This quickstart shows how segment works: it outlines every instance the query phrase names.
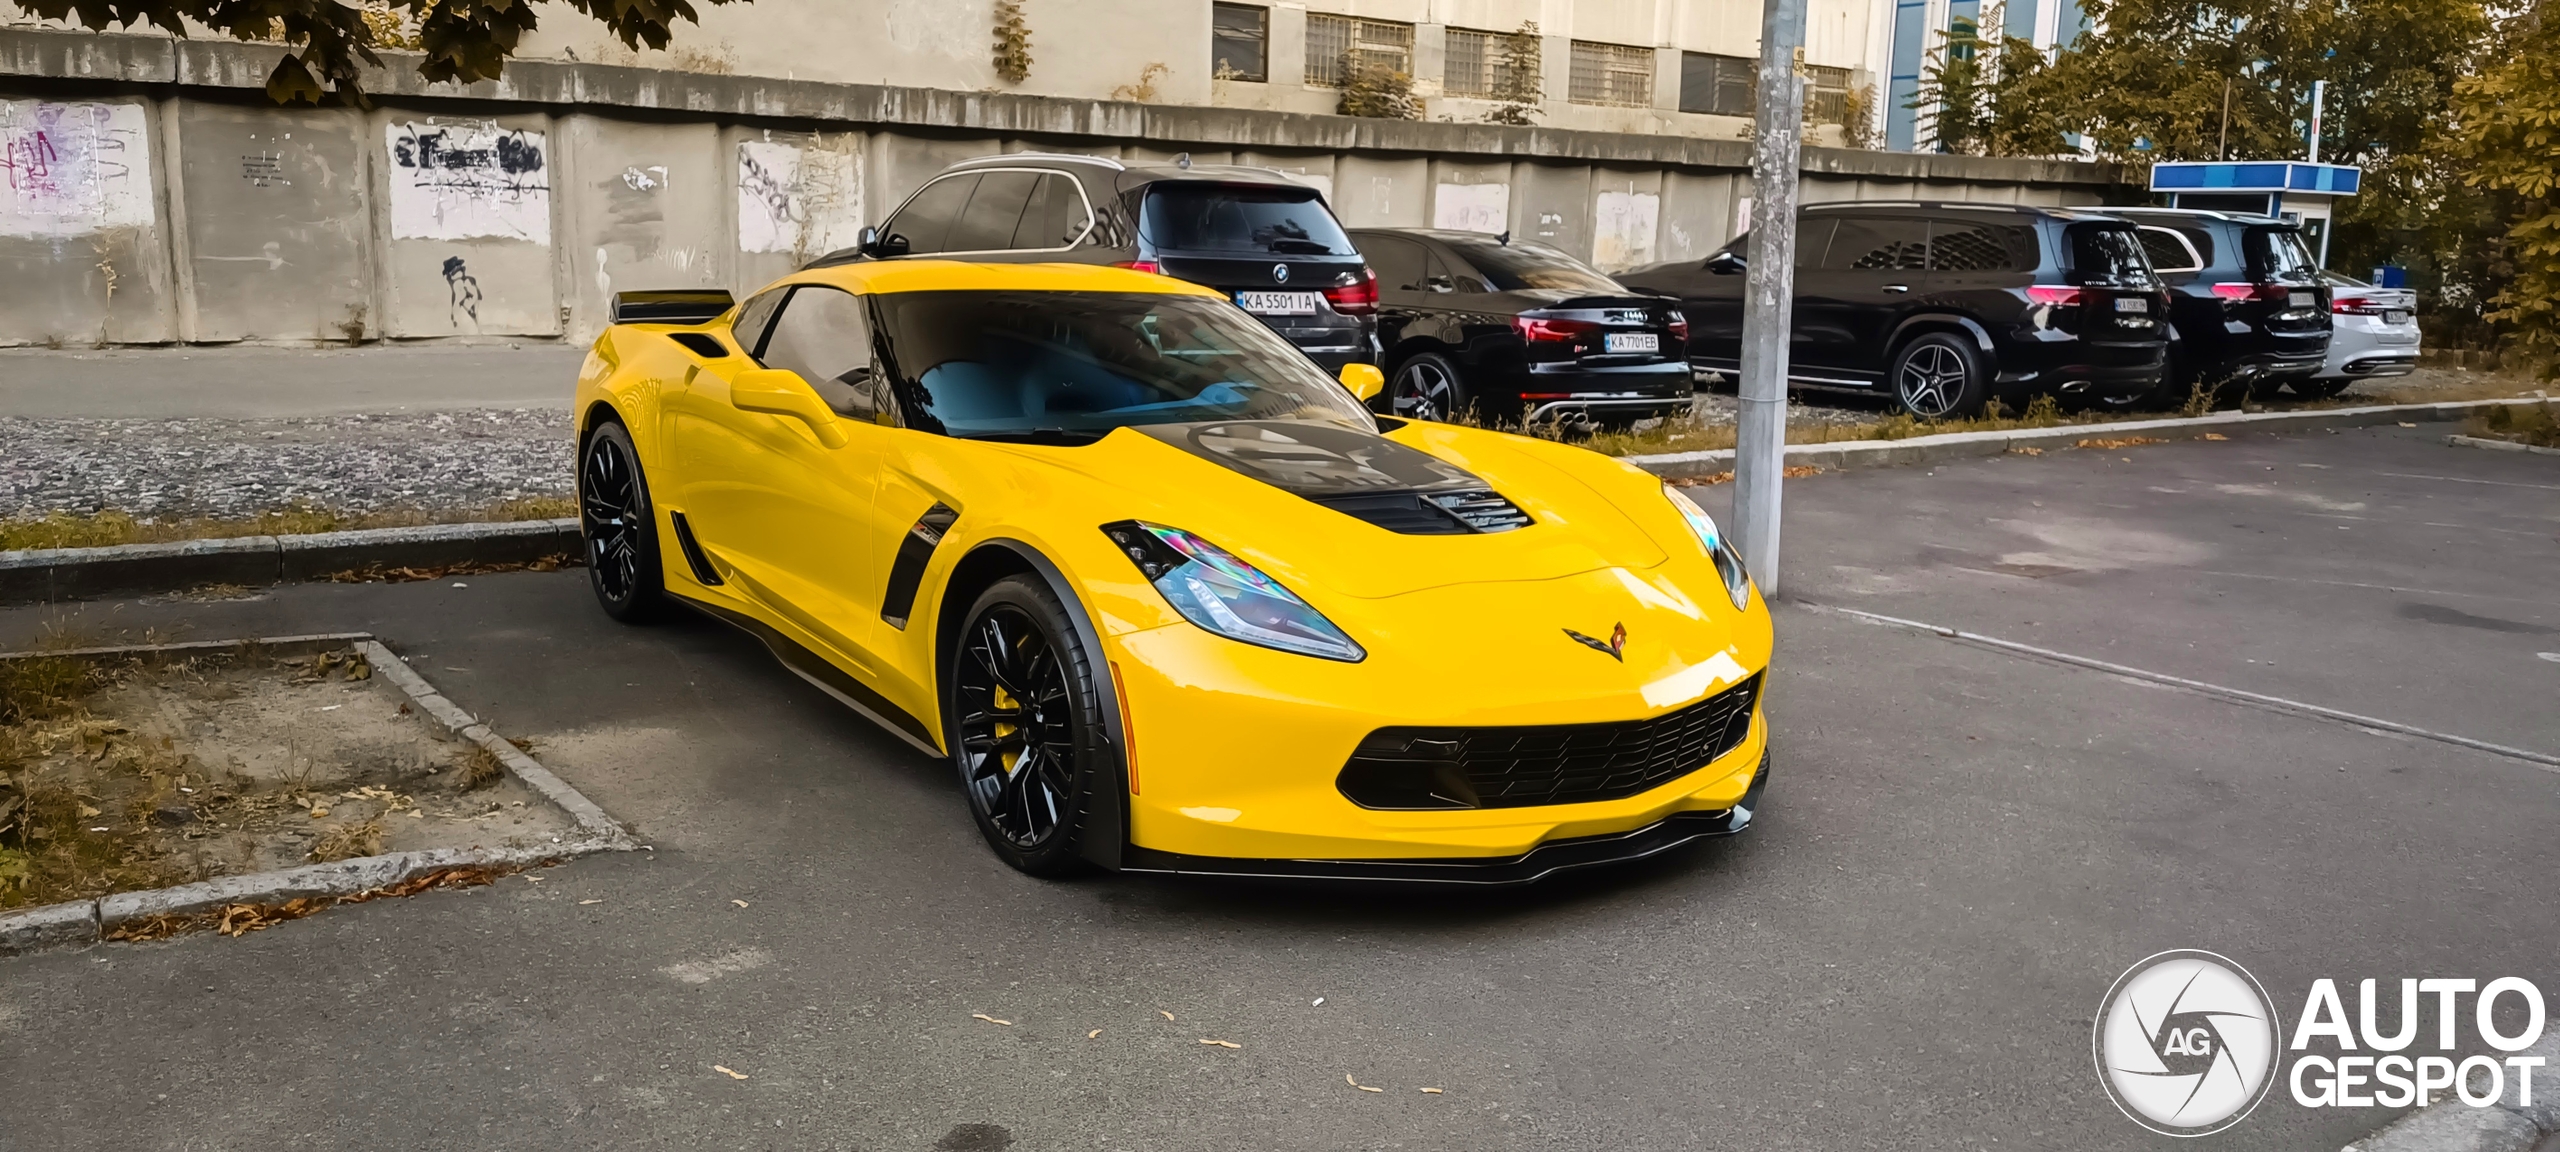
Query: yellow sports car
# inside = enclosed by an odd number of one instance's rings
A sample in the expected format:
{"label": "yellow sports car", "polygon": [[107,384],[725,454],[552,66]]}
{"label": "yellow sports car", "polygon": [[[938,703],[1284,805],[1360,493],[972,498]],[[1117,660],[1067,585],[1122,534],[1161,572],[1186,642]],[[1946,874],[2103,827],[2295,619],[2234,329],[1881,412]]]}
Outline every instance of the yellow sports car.
{"label": "yellow sports car", "polygon": [[1630,465],[1554,441],[1372,415],[1378,370],[1354,364],[1337,380],[1215,291],[1118,267],[899,260],[803,271],[732,307],[726,293],[626,293],[586,362],[577,390],[579,489],[593,590],[610,615],[634,622],[681,602],[754,632],[792,669],[955,770],[985,839],[1009,865],[1044,876],[1094,865],[1130,871],[1503,883],[1651,853],[1749,825],[1769,771],[1761,698],[1772,625],[1735,552],[1688,496]]}

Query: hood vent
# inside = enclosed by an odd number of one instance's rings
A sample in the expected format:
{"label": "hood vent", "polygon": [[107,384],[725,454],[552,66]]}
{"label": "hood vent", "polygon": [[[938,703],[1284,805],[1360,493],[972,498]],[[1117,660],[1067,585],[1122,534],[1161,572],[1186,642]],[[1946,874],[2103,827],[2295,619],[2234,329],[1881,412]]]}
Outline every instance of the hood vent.
{"label": "hood vent", "polygon": [[1410,535],[1455,535],[1501,532],[1527,526],[1532,519],[1505,498],[1487,489],[1447,492],[1384,492],[1311,497],[1315,502],[1389,531]]}

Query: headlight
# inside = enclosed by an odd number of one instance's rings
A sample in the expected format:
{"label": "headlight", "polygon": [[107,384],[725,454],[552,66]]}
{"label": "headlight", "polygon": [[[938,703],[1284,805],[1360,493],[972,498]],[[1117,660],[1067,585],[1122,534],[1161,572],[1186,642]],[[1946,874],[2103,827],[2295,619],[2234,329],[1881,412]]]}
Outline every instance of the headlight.
{"label": "headlight", "polygon": [[1680,512],[1705,550],[1709,553],[1736,609],[1746,606],[1749,596],[1749,578],[1742,559],[1730,541],[1724,538],[1709,514],[1679,488],[1666,484],[1662,487],[1667,497]]}
{"label": "headlight", "polygon": [[1210,632],[1250,644],[1334,660],[1360,662],[1366,652],[1345,633],[1295,595],[1249,564],[1195,535],[1179,529],[1135,521],[1106,524],[1102,529],[1174,608],[1190,622]]}

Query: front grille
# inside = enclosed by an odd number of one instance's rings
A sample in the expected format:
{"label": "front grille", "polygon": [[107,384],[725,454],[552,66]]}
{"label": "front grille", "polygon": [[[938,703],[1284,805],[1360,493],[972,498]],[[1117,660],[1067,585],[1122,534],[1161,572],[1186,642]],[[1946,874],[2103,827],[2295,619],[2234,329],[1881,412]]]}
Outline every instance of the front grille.
{"label": "front grille", "polygon": [[1402,534],[1421,535],[1495,533],[1527,526],[1532,518],[1507,500],[1491,490],[1478,489],[1453,492],[1420,493],[1411,491],[1349,494],[1311,497],[1318,503],[1376,526]]}
{"label": "front grille", "polygon": [[1338,788],[1355,803],[1374,809],[1508,808],[1610,800],[1635,795],[1698,769],[1738,747],[1747,737],[1762,677],[1758,674],[1691,706],[1648,720],[1591,724],[1454,728],[1400,727],[1379,729],[1365,738],[1337,779]]}

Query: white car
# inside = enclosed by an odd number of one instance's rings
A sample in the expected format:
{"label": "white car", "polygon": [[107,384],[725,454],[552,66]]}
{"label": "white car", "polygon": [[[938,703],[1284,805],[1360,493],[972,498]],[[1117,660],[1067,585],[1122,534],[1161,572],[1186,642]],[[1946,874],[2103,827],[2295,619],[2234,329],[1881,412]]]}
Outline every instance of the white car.
{"label": "white car", "polygon": [[2414,371],[2418,361],[2421,335],[2414,315],[2416,296],[2412,290],[2376,287],[2356,279],[2331,272],[2323,274],[2332,289],[2333,328],[2326,361],[2316,379],[2365,378],[2404,375]]}

